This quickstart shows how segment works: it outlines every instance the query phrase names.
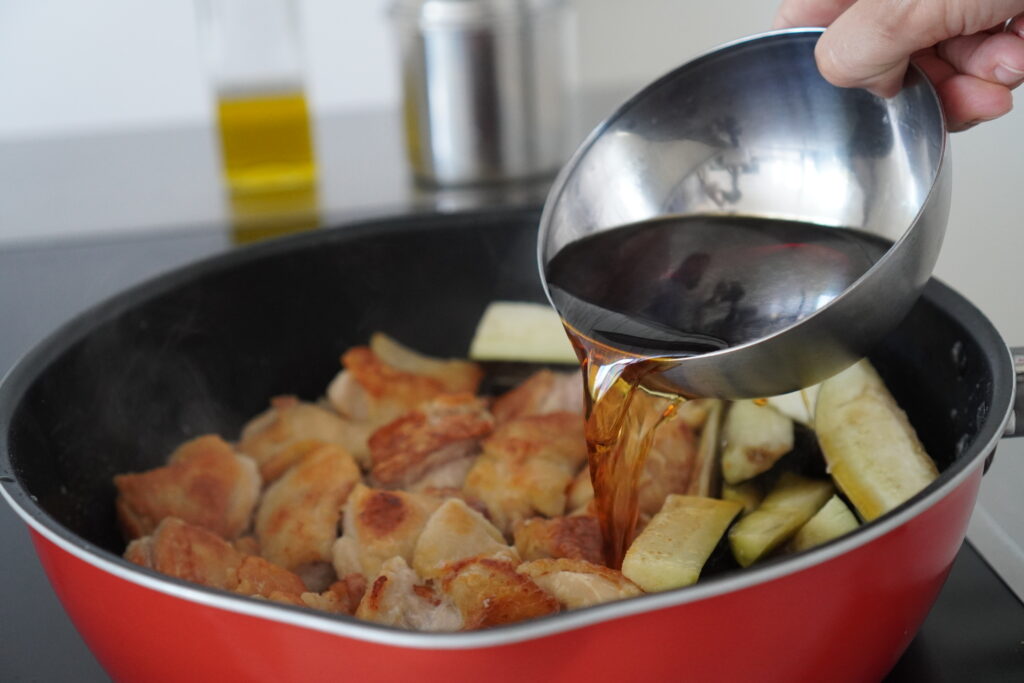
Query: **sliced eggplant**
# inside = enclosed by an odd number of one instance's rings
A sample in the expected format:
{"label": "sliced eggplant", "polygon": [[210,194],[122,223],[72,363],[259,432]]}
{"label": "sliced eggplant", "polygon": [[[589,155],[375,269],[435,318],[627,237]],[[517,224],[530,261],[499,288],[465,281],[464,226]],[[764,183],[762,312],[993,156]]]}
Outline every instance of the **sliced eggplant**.
{"label": "sliced eggplant", "polygon": [[699,442],[697,456],[693,464],[690,481],[685,493],[692,496],[709,497],[717,497],[720,481],[720,460],[718,456],[723,407],[722,401],[718,400],[706,399],[707,412]]}
{"label": "sliced eggplant", "polygon": [[650,521],[628,550],[622,564],[622,574],[648,592],[667,590],[692,584],[696,582],[704,565],[732,521],[742,508],[739,503],[704,497],[670,494],[661,509]]}
{"label": "sliced eggplant", "polygon": [[937,468],[926,452],[905,414],[900,408],[869,361],[863,360],[821,384],[816,409],[816,433],[831,476],[839,488],[853,504],[863,519],[870,521],[901,504],[925,487],[938,476]]}
{"label": "sliced eggplant", "polygon": [[440,380],[447,391],[454,393],[465,391],[475,392],[482,372],[476,364],[465,360],[453,358],[449,359],[428,356],[402,344],[382,332],[375,332],[370,336],[369,347],[382,362],[401,371],[430,377]]}
{"label": "sliced eggplant", "polygon": [[820,385],[814,385],[810,387],[789,393],[768,398],[767,404],[796,422],[804,425],[813,428],[814,409]]}
{"label": "sliced eggplant", "polygon": [[724,447],[722,458],[722,477],[726,483],[733,484],[748,480],[769,469],[781,457],[792,450],[794,442],[794,432],[793,421],[767,405],[761,405],[751,400],[742,400],[732,404],[724,421],[723,432]]}
{"label": "sliced eggplant", "polygon": [[758,508],[741,519],[729,532],[729,541],[735,558],[742,567],[747,567],[783,544],[821,508],[834,493],[834,488],[829,481],[809,479],[790,472],[784,472]]}
{"label": "sliced eggplant", "polygon": [[488,305],[477,326],[469,351],[469,359],[481,361],[513,361],[578,365],[578,359],[569,341],[558,315],[549,305],[527,302],[496,301]]}
{"label": "sliced eggplant", "polygon": [[743,506],[743,515],[748,514],[753,511],[761,504],[763,497],[761,489],[754,481],[747,481],[737,484],[732,484],[724,483],[722,487],[722,499],[732,501],[739,503]]}
{"label": "sliced eggplant", "polygon": [[846,504],[837,495],[833,495],[819,511],[805,524],[799,529],[788,544],[788,549],[793,552],[797,552],[811,548],[844,535],[858,528],[859,523],[856,517]]}

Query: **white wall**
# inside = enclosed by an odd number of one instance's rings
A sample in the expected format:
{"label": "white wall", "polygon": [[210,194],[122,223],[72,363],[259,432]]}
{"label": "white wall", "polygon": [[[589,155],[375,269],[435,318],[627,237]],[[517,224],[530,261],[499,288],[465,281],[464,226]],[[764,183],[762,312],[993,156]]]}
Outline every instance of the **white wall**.
{"label": "white wall", "polygon": [[[90,131],[153,127],[208,121],[213,114],[197,34],[196,6],[193,0],[2,0],[0,10],[0,139],[73,134]],[[695,3],[684,0],[576,0],[580,37],[580,76],[583,86],[639,85],[696,53],[731,38],[767,28],[775,5],[771,0],[731,0],[713,3]],[[298,0],[310,100],[317,113],[394,104],[398,99],[396,53],[385,12],[391,0]]]}
{"label": "white wall", "polygon": [[[0,143],[8,143],[0,154],[0,180],[8,190],[38,203],[50,203],[49,191],[39,191],[40,177],[53,192],[81,185],[74,168],[58,168],[40,155],[32,139],[75,139],[77,146],[106,145],[102,134],[117,136],[126,131],[209,125],[213,112],[199,47],[195,2],[204,0],[0,0]],[[1017,312],[1015,293],[1019,280],[1016,258],[1024,246],[1015,194],[1024,175],[1024,153],[1016,142],[1024,125],[1024,115],[1019,112],[954,137],[954,198],[950,227],[938,272],[988,308],[1014,340],[1024,340],[1024,320]],[[774,12],[776,0],[572,0],[578,14],[580,80],[583,87],[638,87],[666,70],[723,41],[766,29]],[[315,112],[322,117],[332,112],[395,105],[398,100],[395,48],[385,12],[391,0],[295,0],[299,7],[310,97]],[[35,233],[41,226],[24,224],[27,216],[45,222],[47,206],[26,200],[15,206],[0,206],[0,241],[11,232]],[[215,162],[209,150],[179,149],[175,147],[160,158],[164,166],[185,155],[209,163],[189,175],[209,188],[209,205],[219,207]],[[172,214],[176,223],[216,216],[216,211],[195,201],[179,203],[189,212]],[[115,200],[85,186],[68,205],[111,204]],[[157,189],[134,198],[140,209],[124,219],[126,224],[146,223],[141,216]],[[77,213],[59,222],[75,221],[81,231],[97,230]],[[96,221],[110,219],[99,209]],[[131,156],[126,167],[140,162]]]}
{"label": "white wall", "polygon": [[0,137],[63,135],[88,130],[160,125],[200,119],[208,115],[198,55],[193,5],[179,0],[153,0],[145,3],[128,0],[97,0],[89,3],[72,0],[5,0],[0,7]]}
{"label": "white wall", "polygon": [[[195,0],[0,0],[0,142],[18,142],[39,138],[83,138],[82,145],[99,132],[118,134],[126,130],[206,125],[212,120],[211,100],[199,47]],[[1017,111],[1002,120],[954,137],[955,191],[949,232],[938,272],[996,308],[996,318],[1024,331],[1011,291],[1017,290],[1017,268],[1006,267],[1024,247],[1014,196],[1024,171],[1022,149],[1005,143],[1018,139],[1024,124],[1024,115]],[[583,87],[638,86],[715,44],[768,28],[776,4],[775,0],[723,0],[697,3],[690,0],[573,0],[578,14],[580,79]],[[317,114],[394,105],[398,102],[397,65],[386,10],[391,0],[295,0],[299,7],[310,99]],[[3,161],[36,148],[8,145],[0,161],[0,174],[8,185],[35,181]],[[0,205],[0,237],[5,233],[5,209]],[[992,269],[963,266],[988,262]],[[33,213],[22,209],[19,218]]]}

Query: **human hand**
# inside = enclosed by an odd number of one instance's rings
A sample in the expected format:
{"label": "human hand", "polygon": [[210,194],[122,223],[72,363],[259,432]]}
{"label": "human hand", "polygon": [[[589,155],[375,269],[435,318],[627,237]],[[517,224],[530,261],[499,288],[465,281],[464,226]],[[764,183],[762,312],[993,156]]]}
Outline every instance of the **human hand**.
{"label": "human hand", "polygon": [[799,26],[828,26],[815,48],[816,62],[825,78],[839,87],[863,87],[885,98],[898,92],[910,60],[923,70],[937,90],[951,130],[958,131],[1003,115],[1012,109],[1012,90],[1024,80],[1024,0],[783,0],[775,19],[775,28]]}

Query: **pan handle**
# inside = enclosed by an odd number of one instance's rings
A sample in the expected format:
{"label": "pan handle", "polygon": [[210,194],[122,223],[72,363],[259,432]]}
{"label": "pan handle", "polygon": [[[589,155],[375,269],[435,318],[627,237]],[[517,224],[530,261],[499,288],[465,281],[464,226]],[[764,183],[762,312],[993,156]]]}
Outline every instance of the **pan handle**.
{"label": "pan handle", "polygon": [[1024,347],[1011,347],[1010,350],[1013,361],[1016,378],[1016,389],[1013,412],[1007,426],[1004,436],[1011,437],[1024,436]]}

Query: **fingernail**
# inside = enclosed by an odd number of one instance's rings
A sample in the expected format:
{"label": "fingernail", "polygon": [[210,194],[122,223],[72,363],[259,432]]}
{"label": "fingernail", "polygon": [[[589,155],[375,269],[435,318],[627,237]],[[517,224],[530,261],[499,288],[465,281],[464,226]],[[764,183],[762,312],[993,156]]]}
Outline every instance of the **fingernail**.
{"label": "fingernail", "polygon": [[870,87],[865,89],[877,97],[884,99],[888,99],[893,97],[899,93],[898,88],[894,90],[888,87],[882,88]]}
{"label": "fingernail", "polygon": [[995,120],[998,116],[993,117],[981,117],[965,122],[958,128],[955,130],[962,132],[970,129],[980,124]]}
{"label": "fingernail", "polygon": [[1024,70],[1017,69],[1004,64],[999,64],[994,67],[993,72],[994,76],[999,83],[1008,86],[1013,86],[1021,83],[1024,79]]}

